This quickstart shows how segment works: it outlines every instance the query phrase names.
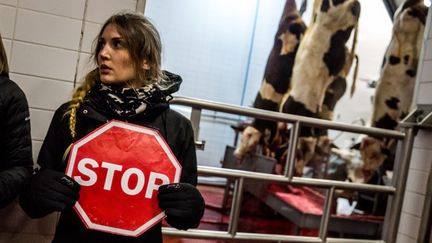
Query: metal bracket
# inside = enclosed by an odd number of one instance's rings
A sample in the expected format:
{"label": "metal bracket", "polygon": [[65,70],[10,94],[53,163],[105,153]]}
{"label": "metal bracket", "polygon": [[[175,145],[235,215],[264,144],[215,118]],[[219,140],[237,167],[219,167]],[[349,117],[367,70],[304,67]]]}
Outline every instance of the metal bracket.
{"label": "metal bracket", "polygon": [[204,150],[205,148],[205,140],[201,140],[201,141],[196,140],[195,143],[195,145],[196,149],[200,150]]}
{"label": "metal bracket", "polygon": [[432,129],[432,105],[417,105],[417,108],[411,112],[400,122],[400,126],[403,127],[415,127],[425,129]]}

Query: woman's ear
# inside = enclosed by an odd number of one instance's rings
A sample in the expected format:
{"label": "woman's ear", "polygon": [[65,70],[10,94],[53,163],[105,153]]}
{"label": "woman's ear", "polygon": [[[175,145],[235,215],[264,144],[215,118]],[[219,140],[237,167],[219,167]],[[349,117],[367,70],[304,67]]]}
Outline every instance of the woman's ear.
{"label": "woman's ear", "polygon": [[142,66],[144,70],[149,70],[150,69],[150,65],[148,63],[146,59],[145,61],[144,59],[143,64]]}

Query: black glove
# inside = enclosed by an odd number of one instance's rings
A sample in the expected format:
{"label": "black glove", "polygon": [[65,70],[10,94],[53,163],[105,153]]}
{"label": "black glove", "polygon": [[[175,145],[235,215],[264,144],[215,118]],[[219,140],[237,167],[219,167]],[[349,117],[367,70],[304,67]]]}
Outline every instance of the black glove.
{"label": "black glove", "polygon": [[159,201],[159,206],[163,211],[164,209],[167,216],[166,221],[172,226],[178,229],[185,230],[196,227],[198,226],[203,215],[205,206],[204,201],[200,193],[193,185],[186,183],[175,183],[173,184],[163,185],[159,187],[158,199]]}
{"label": "black glove", "polygon": [[62,211],[73,206],[79,198],[80,185],[70,177],[61,172],[50,170],[44,170],[31,177],[24,187],[20,197],[20,204],[24,211],[32,218],[37,218],[45,216],[55,211]]}

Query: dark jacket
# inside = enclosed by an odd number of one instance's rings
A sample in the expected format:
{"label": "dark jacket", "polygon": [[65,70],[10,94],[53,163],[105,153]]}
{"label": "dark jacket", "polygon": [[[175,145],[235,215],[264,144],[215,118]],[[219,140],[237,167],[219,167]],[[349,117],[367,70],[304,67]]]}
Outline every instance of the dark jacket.
{"label": "dark jacket", "polygon": [[[181,182],[185,182],[196,185],[197,181],[197,166],[193,132],[190,121],[180,114],[170,109],[168,103],[156,104],[144,113],[139,114],[133,117],[127,119],[101,111],[100,104],[94,104],[86,99],[77,112],[76,127],[77,134],[75,140],[71,138],[69,130],[69,115],[64,115],[70,103],[64,104],[56,110],[38,157],[38,163],[42,169],[53,169],[64,173],[67,163],[62,161],[63,153],[71,143],[79,139],[100,126],[113,119],[120,120],[156,129],[163,136],[176,157],[182,166]],[[54,242],[64,243],[71,242],[78,242],[82,243],[87,242],[97,243],[120,242],[162,242],[161,227],[160,223],[136,238],[115,235],[87,229],[73,209],[68,209],[62,213],[56,231]]]}
{"label": "dark jacket", "polygon": [[30,176],[33,163],[32,158],[32,153],[30,129],[30,121],[29,110],[26,98],[23,92],[14,82],[10,80],[6,74],[0,74],[0,208],[2,208],[15,199],[19,193],[22,185],[25,179]]}

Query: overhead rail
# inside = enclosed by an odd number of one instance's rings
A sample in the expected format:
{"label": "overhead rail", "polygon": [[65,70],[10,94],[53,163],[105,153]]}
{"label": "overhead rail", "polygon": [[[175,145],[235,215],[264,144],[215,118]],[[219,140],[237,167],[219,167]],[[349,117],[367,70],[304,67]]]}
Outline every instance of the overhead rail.
{"label": "overhead rail", "polygon": [[[292,124],[286,167],[283,175],[279,175],[231,169],[202,166],[198,166],[198,174],[229,178],[235,181],[229,222],[227,231],[197,230],[180,231],[171,228],[163,227],[163,233],[167,235],[191,238],[237,240],[259,241],[278,242],[310,242],[379,243],[395,243],[394,232],[397,232],[398,223],[395,219],[399,220],[403,196],[415,132],[413,127],[403,127],[404,132],[373,128],[287,114],[221,103],[186,97],[174,97],[170,104],[192,107],[190,119],[194,130],[198,146],[205,143],[199,142],[199,127],[202,109],[256,118],[284,122]],[[300,126],[306,126],[343,131],[380,137],[395,138],[398,142],[392,182],[390,186],[373,185],[330,180],[298,177],[293,176],[293,172],[295,160],[295,149],[297,144]],[[266,181],[324,188],[326,192],[323,214],[321,219],[318,237],[311,237],[287,235],[239,232],[238,227],[240,208],[245,180],[251,180]],[[333,201],[336,189],[346,189],[358,191],[368,191],[380,193],[385,193],[390,195],[386,212],[381,240],[360,240],[328,237],[328,229]]]}

